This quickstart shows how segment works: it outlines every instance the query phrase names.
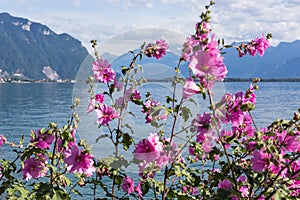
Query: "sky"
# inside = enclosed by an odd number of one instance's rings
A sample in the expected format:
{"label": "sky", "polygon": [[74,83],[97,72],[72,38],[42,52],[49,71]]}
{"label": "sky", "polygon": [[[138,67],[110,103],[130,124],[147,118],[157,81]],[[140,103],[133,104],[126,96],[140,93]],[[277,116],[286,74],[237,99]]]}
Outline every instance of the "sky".
{"label": "sky", "polygon": [[[14,16],[27,18],[31,21],[41,23],[48,26],[52,30],[57,33],[67,33],[81,41],[84,46],[91,52],[90,39],[96,39],[100,43],[111,39],[117,35],[125,33],[132,30],[148,28],[158,28],[178,32],[186,36],[194,33],[194,29],[195,23],[199,21],[199,16],[209,2],[209,0],[0,0],[0,12],[7,12]],[[300,38],[300,0],[215,0],[216,4],[212,8],[212,29],[217,38],[224,38],[227,45],[232,42],[247,41],[263,34],[272,33],[273,37],[270,43],[274,46],[278,45],[281,41],[290,42]]]}

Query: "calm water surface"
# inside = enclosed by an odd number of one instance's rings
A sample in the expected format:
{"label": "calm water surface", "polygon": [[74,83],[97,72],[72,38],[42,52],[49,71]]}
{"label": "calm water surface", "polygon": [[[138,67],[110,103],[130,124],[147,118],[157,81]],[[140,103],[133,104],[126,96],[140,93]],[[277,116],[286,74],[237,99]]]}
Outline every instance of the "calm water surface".
{"label": "calm water surface", "polygon": [[[93,152],[100,157],[104,155],[109,155],[112,153],[108,141],[103,140],[101,144],[95,144],[95,140],[98,136],[96,127],[96,116],[93,114],[87,115],[86,112],[88,97],[87,86],[84,84],[60,83],[5,83],[0,85],[0,133],[6,136],[9,141],[18,142],[21,135],[29,136],[30,130],[34,130],[43,127],[47,127],[49,122],[53,121],[62,126],[67,123],[71,113],[72,98],[77,97],[81,98],[81,105],[78,109],[79,116],[83,122],[79,124],[78,132],[80,137],[85,139],[93,145]],[[257,97],[257,105],[253,115],[259,127],[266,126],[270,124],[275,118],[291,118],[293,114],[300,106],[300,82],[260,82],[259,89],[256,93]],[[216,99],[217,98],[227,92],[245,91],[251,83],[245,82],[228,82],[217,85],[215,92]],[[146,85],[139,90],[143,91],[152,90],[152,94],[158,94],[153,98],[157,98],[164,102],[164,96],[171,94],[167,87],[166,83],[155,83]],[[136,125],[137,132],[141,133],[140,137],[146,137],[151,132],[150,127],[145,126],[144,122],[144,116],[140,115],[136,119],[132,119]],[[9,153],[4,146],[0,150],[0,159],[3,157],[10,157]],[[193,110],[202,112],[207,108],[208,104],[202,104]],[[137,133],[136,137],[140,136]]]}

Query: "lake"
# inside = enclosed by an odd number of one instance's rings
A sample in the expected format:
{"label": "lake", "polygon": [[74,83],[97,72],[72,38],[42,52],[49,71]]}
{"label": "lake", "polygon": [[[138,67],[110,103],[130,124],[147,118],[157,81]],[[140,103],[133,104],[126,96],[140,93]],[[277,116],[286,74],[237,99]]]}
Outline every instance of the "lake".
{"label": "lake", "polygon": [[[0,133],[6,136],[8,141],[13,141],[17,143],[22,134],[29,136],[30,130],[46,127],[50,121],[56,122],[61,126],[66,124],[71,115],[71,107],[73,97],[79,97],[81,100],[81,105],[78,109],[78,113],[81,120],[78,130],[79,137],[85,139],[92,144],[95,157],[100,157],[112,154],[112,150],[107,140],[101,140],[99,144],[94,141],[99,135],[99,131],[106,131],[97,129],[95,114],[86,114],[87,103],[89,96],[87,90],[87,85],[82,83],[5,83],[0,85]],[[257,98],[257,103],[256,110],[252,111],[258,127],[268,126],[275,118],[285,118],[290,119],[295,111],[300,107],[300,82],[262,82],[258,84],[260,89],[256,92]],[[231,92],[244,91],[249,87],[250,82],[226,82],[216,84],[215,95],[217,99],[226,92]],[[129,118],[129,123],[133,123],[133,128],[138,132],[134,135],[136,139],[147,137],[149,133],[155,131],[149,126],[145,126],[144,121],[144,116],[140,112],[138,107],[136,118]],[[147,83],[140,89],[142,93],[151,89],[155,99],[159,99],[164,102],[164,97],[171,94],[169,89],[167,83]],[[11,156],[6,147],[4,146],[0,148],[0,159]],[[208,103],[199,106],[191,109],[195,112],[207,110]],[[137,172],[136,169],[130,169],[131,172]]]}

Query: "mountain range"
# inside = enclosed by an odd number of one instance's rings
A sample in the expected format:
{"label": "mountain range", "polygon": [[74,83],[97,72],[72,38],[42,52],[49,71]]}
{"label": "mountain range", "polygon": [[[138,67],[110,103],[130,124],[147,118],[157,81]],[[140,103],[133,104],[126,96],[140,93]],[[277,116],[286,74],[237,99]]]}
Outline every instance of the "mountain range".
{"label": "mountain range", "polygon": [[4,76],[9,77],[19,77],[22,79],[32,79],[36,80],[43,79],[53,80],[64,79],[74,79],[80,66],[82,61],[88,56],[88,52],[85,47],[83,47],[80,41],[65,33],[57,34],[43,24],[32,22],[30,20],[18,17],[14,17],[7,13],[0,13],[0,78]]}
{"label": "mountain range", "polygon": [[[14,17],[7,13],[0,13],[0,77],[19,77],[36,80],[45,79],[49,80],[68,79],[75,79],[77,73],[82,63],[89,55],[87,49],[82,45],[80,41],[66,33],[57,34],[45,25],[31,21],[27,19],[18,17]],[[292,42],[281,42],[278,46],[268,48],[263,57],[258,56],[252,57],[247,55],[239,59],[237,51],[233,48],[225,50],[224,61],[228,70],[227,78],[251,78],[255,77],[264,78],[280,78],[300,78],[300,39]],[[145,74],[151,79],[164,79],[171,76],[169,69],[163,66],[167,66],[173,69],[177,64],[179,56],[169,51],[166,56],[159,60],[144,58],[141,64],[147,65]],[[120,66],[129,64],[132,57],[129,53],[118,57],[105,52],[103,56],[109,58],[112,62],[113,67],[120,72]],[[181,67],[182,75],[187,76],[189,75],[187,63],[183,63],[183,67]],[[238,44],[234,42],[233,46]]]}

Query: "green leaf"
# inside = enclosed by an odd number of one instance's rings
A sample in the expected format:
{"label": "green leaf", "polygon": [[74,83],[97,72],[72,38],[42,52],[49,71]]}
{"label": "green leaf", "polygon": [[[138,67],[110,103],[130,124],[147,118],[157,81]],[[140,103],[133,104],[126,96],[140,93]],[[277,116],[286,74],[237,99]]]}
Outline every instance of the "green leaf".
{"label": "green leaf", "polygon": [[24,141],[24,134],[23,134],[19,142],[20,145],[22,145]]}
{"label": "green leaf", "polygon": [[8,196],[12,197],[16,197],[20,200],[24,200],[27,199],[28,194],[29,196],[29,191],[22,185],[18,183],[14,184],[13,183],[12,187],[7,189]]}
{"label": "green leaf", "polygon": [[182,117],[185,123],[187,121],[190,116],[192,116],[192,114],[189,108],[188,108],[184,106],[181,108],[181,114],[180,114]]}
{"label": "green leaf", "polygon": [[54,194],[51,199],[54,200],[71,200],[71,197],[63,190],[59,188],[55,188],[54,193]]}
{"label": "green leaf", "polygon": [[123,133],[125,134],[122,134],[122,139],[123,139],[121,143],[123,144],[123,148],[124,150],[128,150],[130,146],[134,141],[132,137],[127,133]]}

